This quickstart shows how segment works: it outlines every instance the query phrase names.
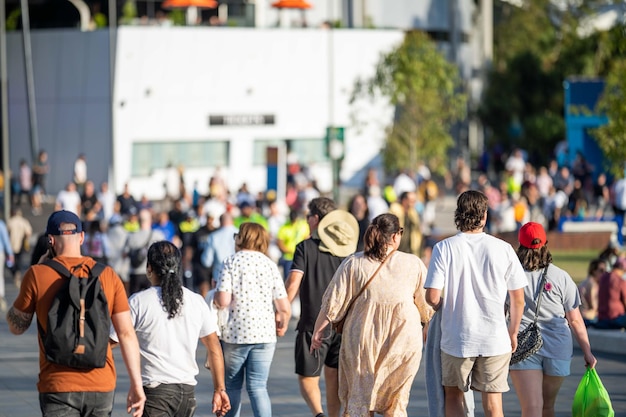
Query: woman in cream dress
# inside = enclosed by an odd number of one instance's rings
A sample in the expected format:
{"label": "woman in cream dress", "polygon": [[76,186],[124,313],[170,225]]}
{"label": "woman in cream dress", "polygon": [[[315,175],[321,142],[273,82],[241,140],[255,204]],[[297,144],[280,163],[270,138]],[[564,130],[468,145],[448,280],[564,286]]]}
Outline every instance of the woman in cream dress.
{"label": "woman in cream dress", "polygon": [[[344,411],[344,417],[373,416],[375,412],[387,417],[405,416],[412,383],[420,364],[423,340],[422,329],[435,312],[425,303],[423,283],[426,276],[426,266],[417,256],[396,251],[403,231],[396,216],[392,214],[382,214],[374,219],[366,231],[364,250],[346,258],[338,269],[324,295],[321,309],[316,322],[311,345],[312,351],[320,347],[322,339],[330,335],[330,323],[335,322],[346,316],[343,330],[339,366],[339,395]],[[380,266],[379,270],[365,291],[355,299],[348,311],[349,304]]]}

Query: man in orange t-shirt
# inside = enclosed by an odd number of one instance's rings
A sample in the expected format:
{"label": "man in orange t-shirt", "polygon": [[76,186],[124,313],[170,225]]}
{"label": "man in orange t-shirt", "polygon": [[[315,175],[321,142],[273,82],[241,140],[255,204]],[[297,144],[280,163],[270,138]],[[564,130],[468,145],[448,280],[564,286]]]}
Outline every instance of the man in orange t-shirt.
{"label": "man in orange t-shirt", "polygon": [[[43,415],[54,417],[79,416],[110,416],[112,411],[116,381],[116,372],[111,347],[107,349],[106,363],[104,367],[87,370],[74,368],[53,363],[47,360],[40,335],[39,337],[40,367],[38,387],[41,411]],[[106,267],[100,276],[101,287],[106,297],[112,323],[120,339],[120,345],[130,380],[130,387],[127,399],[128,412],[137,417],[142,416],[145,399],[141,378],[139,346],[131,319],[126,293],[121,280],[110,267]],[[55,271],[46,265],[33,265],[25,274],[18,296],[7,315],[10,332],[18,335],[24,333],[30,325],[35,313],[44,333],[47,329],[47,314],[56,294],[63,284],[64,279]],[[80,247],[84,240],[81,221],[74,213],[61,210],[53,213],[48,220],[46,234],[49,240],[48,254],[79,278],[88,278],[90,269],[96,264],[92,258],[81,256]]]}

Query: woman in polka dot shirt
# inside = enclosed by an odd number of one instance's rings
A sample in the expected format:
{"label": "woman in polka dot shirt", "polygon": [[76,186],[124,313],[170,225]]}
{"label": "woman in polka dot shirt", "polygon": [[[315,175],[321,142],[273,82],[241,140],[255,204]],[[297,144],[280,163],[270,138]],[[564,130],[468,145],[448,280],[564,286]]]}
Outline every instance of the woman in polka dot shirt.
{"label": "woman in polka dot shirt", "polygon": [[241,392],[245,376],[247,390],[255,417],[264,416],[271,416],[271,404],[266,385],[276,345],[276,337],[285,335],[290,316],[290,307],[282,277],[276,264],[266,255],[269,244],[269,234],[262,226],[254,223],[243,223],[235,237],[236,253],[225,260],[217,286],[214,301],[218,308],[227,308],[229,313],[228,322],[221,328],[221,342],[224,354],[225,366],[226,389],[231,401],[232,408],[226,417],[236,417],[240,416],[241,400]]}

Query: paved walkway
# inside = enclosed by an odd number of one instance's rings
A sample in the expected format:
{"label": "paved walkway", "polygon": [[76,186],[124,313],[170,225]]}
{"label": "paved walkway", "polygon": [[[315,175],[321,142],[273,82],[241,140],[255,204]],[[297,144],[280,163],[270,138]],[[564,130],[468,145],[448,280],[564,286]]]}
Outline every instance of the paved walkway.
{"label": "paved walkway", "polygon": [[[25,335],[17,336],[11,335],[8,330],[5,315],[0,316],[0,417],[32,417],[40,415],[36,387],[38,372],[38,362],[36,326],[32,325]],[[300,396],[296,377],[293,372],[293,353],[295,321],[292,320],[290,333],[279,341],[272,366],[268,387],[273,405],[273,416],[278,417],[309,417],[310,413]],[[626,352],[622,355],[598,353],[598,372],[611,396],[617,417],[626,417]],[[572,375],[566,379],[558,399],[556,417],[571,417],[571,405],[575,391],[584,371],[583,360],[580,351],[575,350],[572,368]],[[427,412],[426,392],[423,372],[421,369],[414,382],[408,412],[408,416],[425,416]],[[210,405],[212,389],[210,373],[200,365],[199,383],[197,390],[199,406],[196,417],[210,417]],[[113,417],[126,416],[124,400],[128,387],[128,380],[119,350],[115,354],[118,371],[118,386]],[[510,416],[521,416],[515,393],[512,391],[504,395],[505,415]],[[11,304],[17,293],[12,283],[7,282],[7,297]],[[246,397],[242,410],[243,417],[252,415],[250,406]],[[198,349],[198,362],[202,366],[205,356],[204,347]],[[478,396],[476,417],[483,415]]]}

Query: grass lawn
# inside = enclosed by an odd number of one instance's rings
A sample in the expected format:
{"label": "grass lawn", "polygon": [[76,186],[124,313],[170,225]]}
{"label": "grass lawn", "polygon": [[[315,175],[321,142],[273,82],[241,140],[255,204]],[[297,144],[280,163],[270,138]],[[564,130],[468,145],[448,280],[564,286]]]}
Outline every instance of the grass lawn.
{"label": "grass lawn", "polygon": [[551,251],[553,258],[553,262],[555,265],[568,272],[577,284],[586,278],[588,265],[590,261],[598,256],[600,252],[596,250],[587,250],[583,251]]}

